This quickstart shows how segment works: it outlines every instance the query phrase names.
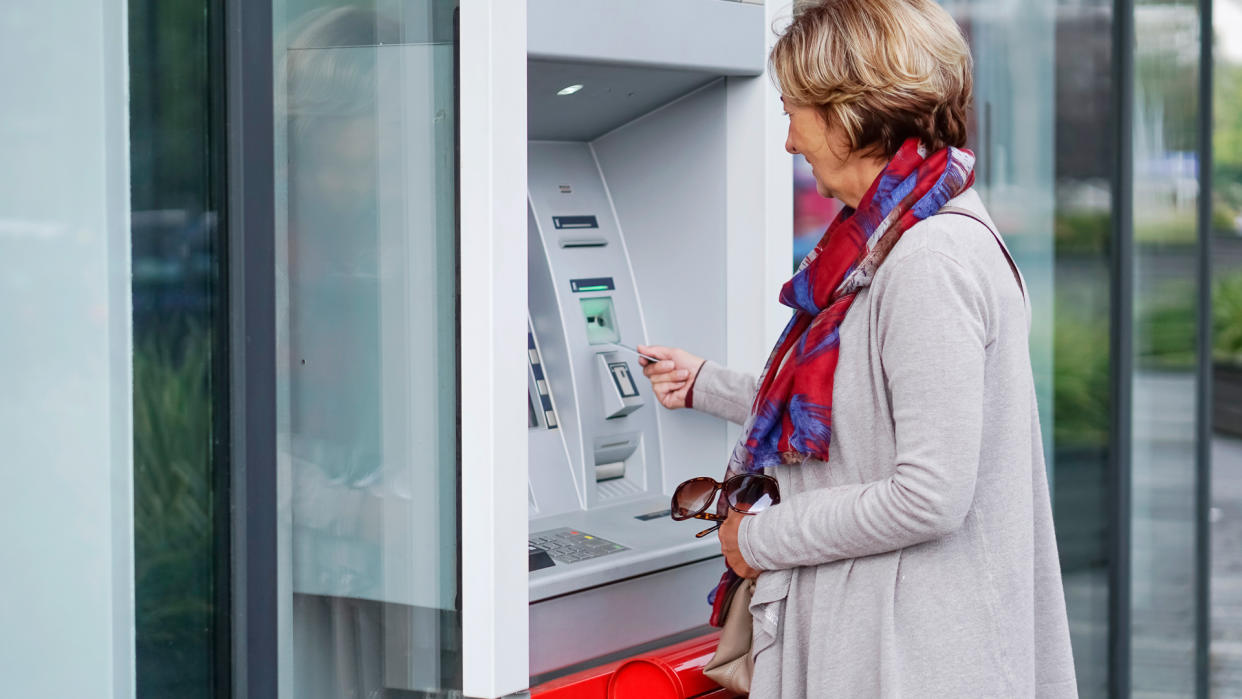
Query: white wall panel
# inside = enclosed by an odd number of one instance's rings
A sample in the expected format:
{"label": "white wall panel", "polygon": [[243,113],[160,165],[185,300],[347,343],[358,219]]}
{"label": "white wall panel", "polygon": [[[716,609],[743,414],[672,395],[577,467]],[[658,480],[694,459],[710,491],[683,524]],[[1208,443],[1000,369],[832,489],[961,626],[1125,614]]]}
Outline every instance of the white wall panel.
{"label": "white wall panel", "polygon": [[73,0],[59,3],[6,3],[0,11],[0,164],[0,386],[0,532],[0,557],[5,573],[0,584],[0,684],[6,697],[129,697],[134,695],[130,281],[126,4],[123,0]]}

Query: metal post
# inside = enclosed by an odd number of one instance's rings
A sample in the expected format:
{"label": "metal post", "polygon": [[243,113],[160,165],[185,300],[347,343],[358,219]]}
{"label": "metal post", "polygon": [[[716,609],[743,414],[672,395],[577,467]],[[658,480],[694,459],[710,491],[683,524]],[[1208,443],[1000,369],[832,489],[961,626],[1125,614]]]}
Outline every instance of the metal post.
{"label": "metal post", "polygon": [[233,696],[265,699],[278,696],[278,576],[275,361],[276,357],[273,112],[273,17],[271,0],[225,0],[226,37],[228,229],[228,288],[232,370],[231,384],[233,620]]}
{"label": "metal post", "polygon": [[1110,659],[1110,696],[1122,697],[1130,696],[1131,637],[1132,385],[1134,371],[1133,184],[1133,116],[1135,31],[1134,26],[1134,0],[1114,0],[1113,62],[1114,106],[1117,126],[1115,136],[1116,179],[1113,188],[1112,285],[1111,362],[1113,390],[1111,464],[1112,505],[1109,637]]}
{"label": "metal post", "polygon": [[1210,520],[1211,496],[1212,384],[1212,259],[1213,79],[1214,68],[1212,0],[1200,0],[1200,53],[1198,173],[1199,181],[1198,216],[1198,273],[1197,378],[1198,394],[1196,422],[1197,434],[1196,473],[1196,697],[1207,699],[1210,693],[1211,589],[1211,529]]}
{"label": "metal post", "polygon": [[216,225],[212,232],[215,266],[211,292],[215,302],[212,310],[211,385],[212,389],[211,442],[212,539],[213,621],[212,651],[214,660],[211,695],[223,699],[233,696],[233,628],[232,561],[231,557],[233,524],[231,502],[232,477],[231,406],[232,402],[231,317],[229,311],[229,241],[227,164],[227,61],[225,0],[209,0],[207,7],[207,64],[209,99],[207,130],[210,145],[208,159],[208,206],[217,212]]}

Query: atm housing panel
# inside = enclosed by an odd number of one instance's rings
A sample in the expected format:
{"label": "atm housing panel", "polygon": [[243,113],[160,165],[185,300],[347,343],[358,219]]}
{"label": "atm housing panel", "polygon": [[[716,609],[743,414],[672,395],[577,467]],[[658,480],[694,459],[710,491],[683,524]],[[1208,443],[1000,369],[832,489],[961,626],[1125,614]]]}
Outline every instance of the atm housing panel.
{"label": "atm housing panel", "polygon": [[[704,625],[710,611],[705,599],[724,568],[716,537],[694,538],[705,522],[673,522],[668,515],[673,487],[689,477],[722,474],[731,442],[724,422],[690,410],[668,411],[657,403],[636,356],[614,345],[667,344],[715,358],[725,357],[725,188],[726,86],[719,78],[590,141],[532,140],[529,145],[528,279],[532,356],[531,396],[529,512],[532,546],[549,549],[552,566],[546,559],[530,573],[532,675],[542,674]],[[553,424],[536,419],[544,405],[554,406]],[[633,391],[615,378],[617,374],[632,376]]]}

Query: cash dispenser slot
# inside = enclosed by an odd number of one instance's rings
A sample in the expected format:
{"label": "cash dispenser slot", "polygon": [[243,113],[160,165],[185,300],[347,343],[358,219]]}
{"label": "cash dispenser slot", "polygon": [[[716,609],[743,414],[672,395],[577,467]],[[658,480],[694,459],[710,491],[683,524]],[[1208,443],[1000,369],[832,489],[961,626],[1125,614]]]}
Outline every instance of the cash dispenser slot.
{"label": "cash dispenser slot", "polygon": [[641,444],[641,436],[635,433],[598,437],[594,440],[593,449],[595,476],[597,482],[625,477],[625,462],[631,457]]}

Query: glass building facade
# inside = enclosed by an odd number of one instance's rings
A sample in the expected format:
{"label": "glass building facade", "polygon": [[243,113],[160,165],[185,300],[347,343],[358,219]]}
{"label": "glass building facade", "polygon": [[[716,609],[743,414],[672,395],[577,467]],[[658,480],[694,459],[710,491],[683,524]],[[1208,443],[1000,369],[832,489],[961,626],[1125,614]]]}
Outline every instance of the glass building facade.
{"label": "glass building facade", "polygon": [[[11,487],[2,554],[23,574],[3,583],[0,683],[15,696],[435,696],[462,691],[458,274],[459,94],[474,77],[460,75],[460,14],[457,0],[200,0],[180,4],[110,1],[80,4],[70,23],[33,3],[0,8],[0,64],[31,68],[0,73],[0,163],[0,314],[14,339],[0,345],[8,390],[0,397]],[[976,63],[971,147],[979,155],[977,186],[1027,278],[1034,309],[1031,343],[1080,694],[1085,697],[1233,696],[1242,693],[1242,165],[1242,3],[1237,0],[943,0],[969,37]],[[795,254],[805,254],[835,211],[795,166]],[[67,627],[82,646],[80,672],[109,682],[44,676]],[[69,38],[105,60],[43,55],[42,46]],[[88,591],[44,580],[104,580]]]}
{"label": "glass building facade", "polygon": [[277,432],[278,466],[289,508],[281,512],[278,577],[282,580],[281,679],[295,697],[379,696],[383,693],[461,690],[457,565],[457,470],[455,60],[453,0],[363,4],[288,0],[274,3],[276,202]]}
{"label": "glass building facade", "polygon": [[1209,413],[1211,468],[1208,515],[1211,553],[1210,590],[1211,621],[1209,654],[1211,690],[1218,696],[1228,696],[1242,686],[1242,562],[1239,553],[1242,549],[1242,216],[1242,12],[1242,3],[1217,1],[1212,8],[1213,39],[1211,135],[1212,153],[1207,190],[1211,203],[1207,245],[1211,287],[1207,297],[1211,310],[1210,357],[1212,374]]}
{"label": "glass building facade", "polygon": [[[1239,317],[1231,296],[1237,274],[1236,122],[1238,42],[1242,16],[1235,2],[1082,2],[1047,3],[945,2],[968,34],[976,60],[975,129],[971,144],[980,156],[977,185],[1030,280],[1035,309],[1031,349],[1038,387],[1080,693],[1084,696],[1204,696],[1210,685],[1221,697],[1237,693],[1236,569],[1241,555],[1235,530],[1239,460],[1237,416],[1242,397],[1235,387]],[[795,203],[800,235],[816,238],[830,212],[798,192]]]}

